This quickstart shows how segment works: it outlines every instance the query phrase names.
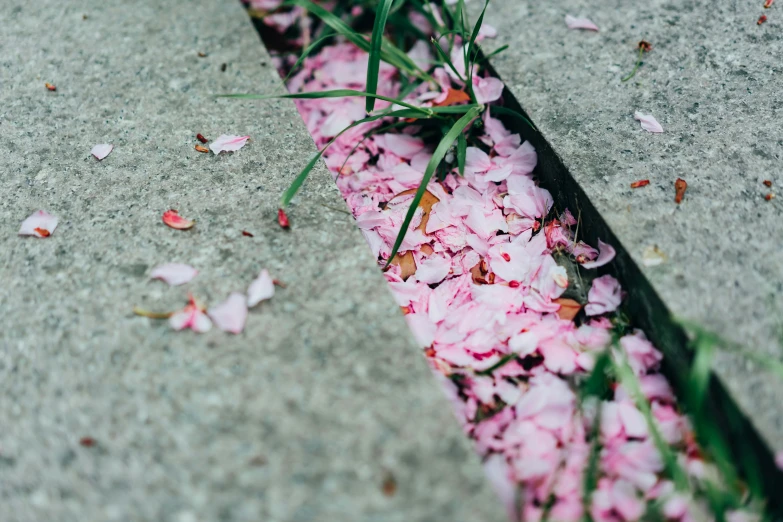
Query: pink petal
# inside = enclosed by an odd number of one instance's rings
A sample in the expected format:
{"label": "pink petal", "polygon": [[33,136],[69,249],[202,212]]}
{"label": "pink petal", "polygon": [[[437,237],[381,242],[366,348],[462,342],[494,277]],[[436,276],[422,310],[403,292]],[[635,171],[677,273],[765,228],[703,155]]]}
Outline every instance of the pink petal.
{"label": "pink petal", "polygon": [[240,150],[246,143],[250,136],[221,135],[209,145],[210,150],[212,150],[214,154],[218,154],[223,151],[231,152]]}
{"label": "pink petal", "polygon": [[218,328],[224,331],[236,334],[241,333],[244,328],[248,312],[245,296],[237,292],[233,292],[224,302],[209,309],[207,313]]}
{"label": "pink petal", "polygon": [[783,470],[783,451],[781,451],[776,454],[775,461],[777,467],[781,470]]}
{"label": "pink petal", "polygon": [[46,211],[40,210],[35,212],[23,221],[18,234],[25,236],[35,236],[41,238],[48,237],[53,233],[58,223],[58,218],[49,214]]}
{"label": "pink petal", "polygon": [[635,119],[641,122],[641,127],[645,130],[652,133],[662,133],[663,129],[656,119],[651,115],[646,115],[640,112],[641,111],[637,111],[633,114]]}
{"label": "pink petal", "polygon": [[582,29],[595,31],[599,31],[599,28],[590,20],[586,18],[580,18],[574,17],[570,15],[566,15],[565,20],[566,25],[570,29]]}
{"label": "pink petal", "polygon": [[430,284],[440,283],[448,275],[451,268],[451,261],[450,257],[439,255],[432,255],[421,262],[415,273],[415,276],[419,282]]}
{"label": "pink petal", "polygon": [[477,39],[488,38],[495,38],[497,35],[497,29],[493,26],[487,23],[483,23],[479,31]]}
{"label": "pink petal", "polygon": [[376,141],[382,147],[386,150],[393,153],[402,158],[406,159],[410,159],[422,150],[425,146],[423,141],[418,138],[404,134],[389,134],[380,135]]}
{"label": "pink petal", "polygon": [[588,295],[588,303],[585,307],[585,311],[588,316],[599,315],[609,312],[615,311],[622,301],[622,291],[618,281],[610,275],[605,275],[594,280]]}
{"label": "pink petal", "polygon": [[178,286],[189,282],[197,275],[198,271],[190,265],[178,263],[168,263],[154,268],[150,274],[150,278],[155,279],[159,279],[167,283],[172,286]]}
{"label": "pink petal", "polygon": [[599,250],[599,254],[596,260],[583,263],[581,266],[587,269],[597,268],[605,265],[612,261],[616,254],[615,249],[610,245],[598,239]]}
{"label": "pink petal", "polygon": [[275,291],[273,279],[271,277],[267,269],[263,269],[255,280],[251,282],[248,288],[247,301],[247,306],[251,308],[253,307],[263,300],[267,300],[274,296]]}
{"label": "pink petal", "polygon": [[196,310],[193,314],[192,322],[190,328],[194,331],[198,333],[205,333],[211,329],[212,323],[210,319],[206,314],[199,310]]}
{"label": "pink petal", "polygon": [[100,160],[104,159],[113,149],[113,145],[109,144],[97,144],[91,149],[91,153],[96,159]]}
{"label": "pink petal", "polygon": [[473,89],[476,99],[479,104],[486,104],[498,100],[503,92],[504,84],[498,78],[481,78],[473,77]]}
{"label": "pink petal", "polygon": [[186,219],[180,216],[176,210],[171,209],[165,212],[162,217],[163,222],[168,226],[175,229],[184,230],[189,229],[193,227],[196,221]]}

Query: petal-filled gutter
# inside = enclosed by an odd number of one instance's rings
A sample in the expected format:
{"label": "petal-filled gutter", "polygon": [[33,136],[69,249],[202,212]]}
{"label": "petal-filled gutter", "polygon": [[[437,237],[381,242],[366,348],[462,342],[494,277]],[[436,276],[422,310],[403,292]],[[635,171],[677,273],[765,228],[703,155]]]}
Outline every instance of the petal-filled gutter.
{"label": "petal-filled gutter", "polygon": [[[715,464],[705,458],[661,368],[663,356],[640,330],[631,329],[618,309],[626,296],[615,277],[598,269],[611,263],[616,253],[611,244],[598,241],[596,249],[580,240],[579,227],[585,225],[567,210],[555,212],[554,199],[535,176],[538,159],[534,146],[506,126],[490,109],[482,117],[478,142],[465,145],[463,165],[458,150],[446,155],[447,174],[429,183],[399,250],[384,275],[432,369],[442,383],[467,434],[485,460],[486,470],[513,520],[582,520],[586,506],[593,521],[641,520],[654,505],[663,520],[701,520],[709,510],[706,501],[690,494],[686,483],[718,474]],[[355,126],[337,138],[323,157],[380,266],[384,266],[434,149],[415,126],[389,130],[386,122],[379,120]],[[290,93],[364,88],[367,54],[352,44],[338,41],[305,58],[287,80]],[[362,98],[299,99],[296,104],[318,148],[324,147],[347,126],[365,116]],[[468,101],[452,94],[465,88],[465,65],[454,55],[454,69],[436,68],[430,73],[438,82],[421,84],[405,100],[425,107]],[[469,83],[482,104],[496,101],[504,88],[499,79],[474,76]],[[378,94],[395,98],[402,88],[396,69],[381,63]],[[410,56],[429,64],[438,57],[415,45]],[[584,392],[595,375],[605,381],[611,375],[609,388]],[[287,75],[296,58],[277,58],[281,75]],[[653,118],[642,115],[645,131],[658,132]],[[731,520],[745,520],[745,512],[732,505]],[[389,107],[386,102],[377,102],[376,109]],[[284,29],[298,22],[292,17]]]}

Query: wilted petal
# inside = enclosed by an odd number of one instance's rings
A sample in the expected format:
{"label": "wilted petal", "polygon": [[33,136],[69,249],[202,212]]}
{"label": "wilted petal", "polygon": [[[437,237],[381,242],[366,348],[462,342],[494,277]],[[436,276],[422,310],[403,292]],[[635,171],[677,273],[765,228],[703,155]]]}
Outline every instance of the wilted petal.
{"label": "wilted petal", "polygon": [[580,18],[569,15],[566,15],[565,20],[566,25],[570,29],[582,29],[595,31],[599,31],[598,26],[590,20],[586,18]]}
{"label": "wilted petal", "polygon": [[236,334],[242,333],[244,328],[248,312],[245,296],[237,292],[233,292],[224,302],[209,309],[207,313],[218,328],[224,331]]}
{"label": "wilted petal", "polygon": [[178,286],[189,282],[197,275],[198,271],[190,265],[178,263],[168,263],[154,268],[150,274],[150,278],[162,280],[172,286]]}
{"label": "wilted petal", "polygon": [[587,261],[580,266],[587,269],[597,268],[606,265],[614,259],[616,252],[612,246],[598,239],[599,253],[598,257],[593,261]]}
{"label": "wilted petal", "polygon": [[186,219],[180,216],[177,211],[172,209],[165,212],[162,217],[163,222],[168,226],[175,229],[184,230],[189,229],[193,227],[196,221]]}
{"label": "wilted petal", "polygon": [[113,145],[109,144],[97,144],[91,149],[91,153],[96,159],[100,160],[104,159],[113,149]]}
{"label": "wilted petal", "polygon": [[218,154],[223,151],[232,152],[241,149],[246,143],[250,136],[221,135],[208,146],[214,154]]}
{"label": "wilted petal", "polygon": [[40,210],[35,212],[23,221],[18,234],[28,236],[26,235],[35,236],[41,238],[48,237],[53,233],[58,223],[58,218],[49,214],[46,211]]}
{"label": "wilted petal", "polygon": [[634,118],[640,122],[643,129],[649,132],[654,133],[662,133],[663,129],[657,120],[651,115],[646,115],[638,111],[634,112]]}
{"label": "wilted petal", "polygon": [[271,277],[267,269],[263,269],[255,280],[248,286],[247,306],[252,308],[260,302],[264,300],[267,300],[274,296],[275,291],[273,279]]}

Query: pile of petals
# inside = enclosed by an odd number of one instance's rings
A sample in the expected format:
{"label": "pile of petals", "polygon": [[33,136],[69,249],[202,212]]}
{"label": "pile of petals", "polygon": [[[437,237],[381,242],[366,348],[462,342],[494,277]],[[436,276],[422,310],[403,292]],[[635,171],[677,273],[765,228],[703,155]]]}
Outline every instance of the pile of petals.
{"label": "pile of petals", "polygon": [[[589,459],[592,426],[599,403],[578,402],[574,384],[589,374],[599,355],[610,349],[623,356],[638,377],[659,428],[685,468],[694,478],[708,473],[709,465],[701,459],[687,420],[679,411],[669,383],[659,372],[662,355],[639,330],[624,336],[612,350],[612,317],[624,297],[619,284],[611,275],[596,276],[595,269],[611,261],[615,250],[601,242],[598,249],[574,239],[577,220],[568,212],[552,217],[553,198],[532,176],[538,157],[533,147],[491,115],[491,109],[483,114],[483,133],[467,150],[464,177],[453,173],[440,182],[431,182],[406,235],[399,254],[385,276],[423,353],[448,393],[464,429],[484,459],[486,470],[513,520],[539,521],[546,514],[550,520],[576,521],[582,518],[584,473]],[[323,157],[379,264],[387,257],[434,148],[416,136],[417,126],[381,132],[381,121],[360,125],[341,136]],[[595,521],[631,521],[643,518],[648,501],[659,499],[665,520],[699,520],[706,510],[702,503],[677,490],[663,475],[663,462],[652,441],[646,420],[624,388],[617,384],[611,398],[601,401],[599,476],[590,509]],[[348,43],[339,42],[306,59],[287,85],[291,93],[347,88],[364,89],[367,55]],[[297,107],[319,148],[350,123],[364,117],[363,100],[355,98],[297,100]],[[558,315],[569,285],[568,264],[592,280],[579,324]],[[437,103],[464,87],[443,68],[433,70],[439,86],[424,84],[406,98],[421,105]],[[380,84],[392,97],[400,85],[393,71],[382,64]],[[424,46],[416,45],[410,52],[419,60],[433,60]],[[503,87],[484,84],[488,102],[498,98]],[[282,73],[291,62],[276,59]]]}

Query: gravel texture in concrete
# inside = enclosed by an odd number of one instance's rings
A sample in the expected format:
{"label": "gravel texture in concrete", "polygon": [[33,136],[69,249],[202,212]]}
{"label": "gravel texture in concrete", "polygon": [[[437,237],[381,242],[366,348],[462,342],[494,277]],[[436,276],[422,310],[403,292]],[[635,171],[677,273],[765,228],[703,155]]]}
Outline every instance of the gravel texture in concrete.
{"label": "gravel texture in concrete", "polygon": [[[283,92],[283,86],[239,2],[86,0],[25,2],[16,0],[0,3],[0,194],[0,502],[3,522],[173,521],[503,521],[503,512],[448,404],[419,354],[367,246],[349,216],[327,171],[319,165],[289,213],[293,229],[284,232],[275,222],[278,197],[315,149],[291,102],[245,102],[213,98],[217,92]],[[173,332],[166,323],[132,315],[134,304],[165,311],[183,307],[189,290],[209,303],[221,301],[232,291],[243,291],[263,266],[289,286],[251,312],[244,334]],[[167,262],[188,262],[201,271],[192,284],[174,288],[147,278],[152,267]],[[253,140],[239,152],[217,156],[194,151],[196,132],[213,139],[220,134],[249,134]],[[60,217],[58,229],[47,239],[16,237],[20,221],[39,208]],[[159,218],[169,207],[198,222],[189,232],[167,228]],[[112,143],[115,150],[100,163],[89,152],[97,143]]]}
{"label": "gravel texture in concrete", "polygon": [[[677,316],[693,320],[761,356],[782,360],[781,331],[783,324],[783,197],[765,202],[765,194],[777,192],[783,196],[782,84],[783,9],[769,8],[767,24],[756,25],[764,3],[729,0],[686,2],[651,0],[647,2],[566,0],[554,3],[523,0],[493,0],[484,20],[499,29],[497,38],[483,41],[485,53],[509,44],[508,50],[491,59],[493,66],[549,142],[668,307]],[[783,382],[746,358],[723,352],[716,357],[714,369],[773,450],[783,450]],[[566,29],[565,14],[589,17],[601,28],[599,33]],[[637,43],[644,38],[654,46],[634,78],[624,83],[620,80],[632,70],[637,57]],[[652,115],[664,126],[664,134],[646,133],[632,116],[636,110]],[[644,266],[644,250],[657,246],[669,259],[659,266]],[[675,204],[674,181],[680,176],[689,184],[682,204]],[[630,183],[649,178],[650,186],[631,190]]]}

